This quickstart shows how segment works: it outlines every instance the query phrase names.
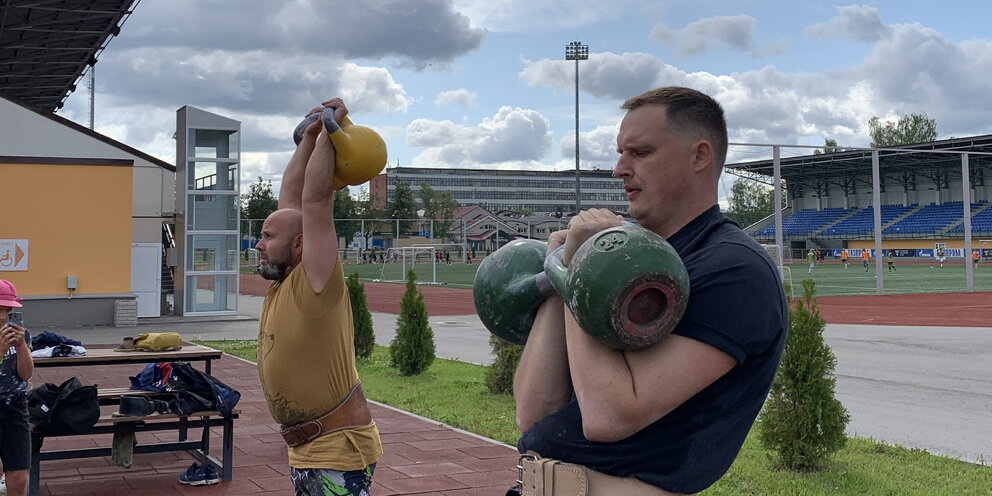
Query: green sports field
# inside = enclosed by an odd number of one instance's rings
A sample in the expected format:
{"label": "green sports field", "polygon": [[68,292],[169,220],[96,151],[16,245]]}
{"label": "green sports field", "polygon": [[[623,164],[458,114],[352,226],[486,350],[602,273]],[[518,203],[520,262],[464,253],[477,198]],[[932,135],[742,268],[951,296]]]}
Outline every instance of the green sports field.
{"label": "green sports field", "polygon": [[[889,272],[883,263],[883,287],[886,294],[958,292],[966,290],[965,267],[960,265],[945,264],[944,268],[916,263],[902,263],[895,262],[896,271]],[[876,294],[875,264],[866,273],[859,261],[850,263],[846,270],[839,262],[816,264],[812,278],[817,282],[816,288],[818,296]],[[478,263],[470,264],[455,263],[451,265],[437,264],[437,280],[444,283],[444,287],[471,289]],[[385,273],[382,264],[349,264],[345,261],[345,276],[357,271],[363,281],[400,278],[401,264],[386,264]],[[973,287],[975,291],[992,291],[992,264],[974,271]],[[802,279],[808,277],[808,263],[787,264],[793,282],[798,288]],[[431,263],[418,263],[413,268],[419,280],[431,279]]]}
{"label": "green sports field", "polygon": [[[894,271],[889,271],[885,263],[882,267],[883,288],[886,294],[962,292],[966,290],[966,277],[964,264],[952,265],[946,263],[942,269],[938,264],[900,263],[897,259]],[[849,263],[847,270],[838,262],[834,263],[816,264],[812,277],[816,282],[816,291],[818,296],[844,295],[864,295],[876,293],[875,265],[871,264],[867,273],[859,260]],[[992,291],[992,266],[978,268],[973,274],[973,287],[975,291]],[[787,264],[794,284],[799,285],[801,280],[808,277],[808,264],[804,263]]]}

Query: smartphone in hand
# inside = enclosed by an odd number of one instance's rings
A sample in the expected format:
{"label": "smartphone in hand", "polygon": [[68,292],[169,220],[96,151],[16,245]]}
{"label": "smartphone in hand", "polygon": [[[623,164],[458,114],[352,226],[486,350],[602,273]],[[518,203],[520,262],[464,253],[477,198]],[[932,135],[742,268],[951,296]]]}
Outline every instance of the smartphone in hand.
{"label": "smartphone in hand", "polygon": [[8,324],[15,324],[23,327],[22,312],[10,312],[8,315]]}

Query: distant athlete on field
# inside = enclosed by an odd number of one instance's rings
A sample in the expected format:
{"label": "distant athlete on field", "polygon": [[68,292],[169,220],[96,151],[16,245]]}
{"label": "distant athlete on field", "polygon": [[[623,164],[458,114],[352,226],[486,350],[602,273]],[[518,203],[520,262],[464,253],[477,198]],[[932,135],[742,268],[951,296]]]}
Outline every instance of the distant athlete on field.
{"label": "distant athlete on field", "polygon": [[869,271],[869,255],[867,249],[862,249],[861,258],[862,258],[863,266],[864,267],[866,272]]}
{"label": "distant athlete on field", "polygon": [[813,249],[810,249],[808,253],[807,254],[807,260],[809,264],[809,275],[812,275],[815,263],[816,255]]}
{"label": "distant athlete on field", "polygon": [[888,255],[887,261],[888,265],[888,271],[895,271],[896,269],[894,266],[893,255],[892,250],[889,250]]}
{"label": "distant athlete on field", "polygon": [[845,269],[848,267],[848,255],[846,249],[842,249],[841,252],[841,260],[843,265]]}

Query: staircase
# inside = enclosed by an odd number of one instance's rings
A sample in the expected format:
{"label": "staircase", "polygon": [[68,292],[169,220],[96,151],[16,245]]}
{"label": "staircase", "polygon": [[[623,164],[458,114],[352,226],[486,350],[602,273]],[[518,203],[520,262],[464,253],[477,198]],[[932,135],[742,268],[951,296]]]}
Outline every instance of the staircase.
{"label": "staircase", "polygon": [[162,242],[161,273],[161,291],[162,295],[170,294],[174,294],[174,281],[171,268],[169,267],[167,258],[168,254],[168,249],[175,249],[175,240],[169,224],[163,224]]}

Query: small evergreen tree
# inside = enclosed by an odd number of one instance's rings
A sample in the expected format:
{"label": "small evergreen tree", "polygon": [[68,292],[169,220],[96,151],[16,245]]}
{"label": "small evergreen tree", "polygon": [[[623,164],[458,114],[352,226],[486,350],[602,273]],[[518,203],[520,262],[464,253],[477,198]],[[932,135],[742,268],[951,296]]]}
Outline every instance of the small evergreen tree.
{"label": "small evergreen tree", "polygon": [[495,360],[487,367],[485,380],[488,390],[495,394],[512,394],[514,375],[523,350],[522,346],[509,343],[491,334],[489,340]]}
{"label": "small evergreen tree", "polygon": [[401,301],[401,312],[397,322],[396,334],[390,345],[391,364],[400,370],[402,375],[416,375],[427,369],[432,363],[435,357],[435,346],[433,332],[429,325],[423,296],[415,285],[416,276],[412,269],[407,271],[406,289]]}
{"label": "small evergreen tree", "polygon": [[822,468],[827,458],[846,444],[844,431],[851,417],[835,395],[836,379],[833,374],[837,359],[830,348],[824,341],[822,334],[826,324],[820,313],[815,298],[815,282],[811,279],[802,280],[803,294],[790,312],[788,336],[778,371],[761,415],[760,440],[766,448],[776,451],[781,465],[790,470],[816,470]]}
{"label": "small evergreen tree", "polygon": [[354,327],[354,345],[356,357],[367,358],[371,356],[375,343],[375,339],[371,313],[368,308],[366,295],[364,289],[364,284],[360,282],[358,272],[354,272],[345,280],[349,291]]}

